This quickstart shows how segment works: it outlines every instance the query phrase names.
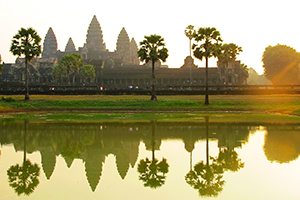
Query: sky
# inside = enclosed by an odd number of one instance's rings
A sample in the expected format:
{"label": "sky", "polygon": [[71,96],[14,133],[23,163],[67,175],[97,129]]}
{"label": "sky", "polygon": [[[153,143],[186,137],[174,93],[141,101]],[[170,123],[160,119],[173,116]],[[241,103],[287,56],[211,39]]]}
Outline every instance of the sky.
{"label": "sky", "polygon": [[[237,59],[248,66],[254,68],[259,74],[263,73],[261,58],[266,47],[270,45],[284,44],[292,47],[300,52],[299,0],[251,0],[216,0],[212,1],[196,0],[175,1],[167,0],[153,0],[149,1],[133,0],[101,0],[87,0],[83,1],[75,0],[53,0],[49,1],[41,0],[0,0],[0,53],[4,62],[13,63],[16,58],[9,51],[12,39],[21,27],[27,28],[31,27],[35,29],[42,39],[42,45],[49,27],[53,28],[58,44],[58,49],[64,51],[69,38],[72,37],[76,49],[84,45],[88,28],[93,16],[96,15],[101,27],[106,48],[110,51],[115,51],[118,35],[124,26],[130,38],[134,38],[138,45],[146,36],[153,34],[161,35],[165,40],[166,47],[169,51],[169,56],[165,64],[172,68],[178,68],[184,64],[184,60],[189,54],[189,40],[183,32],[188,25],[194,25],[196,29],[203,27],[214,27],[220,32],[224,43],[235,43],[243,49]],[[216,59],[210,58],[209,67],[216,67]],[[204,68],[205,63],[195,58],[195,64]]]}

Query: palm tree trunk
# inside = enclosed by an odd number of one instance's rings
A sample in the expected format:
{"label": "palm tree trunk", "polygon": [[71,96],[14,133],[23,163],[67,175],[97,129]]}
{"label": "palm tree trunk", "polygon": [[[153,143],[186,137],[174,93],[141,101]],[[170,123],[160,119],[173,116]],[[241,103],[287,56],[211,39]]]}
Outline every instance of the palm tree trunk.
{"label": "palm tree trunk", "polygon": [[29,93],[28,78],[28,61],[25,57],[25,100],[29,100]]}
{"label": "palm tree trunk", "polygon": [[208,57],[205,57],[206,61],[206,80],[205,95],[205,105],[209,105],[208,90]]}
{"label": "palm tree trunk", "polygon": [[152,60],[152,90],[151,97],[151,101],[157,101],[156,93],[155,88],[155,81],[154,66],[155,62],[156,61]]}

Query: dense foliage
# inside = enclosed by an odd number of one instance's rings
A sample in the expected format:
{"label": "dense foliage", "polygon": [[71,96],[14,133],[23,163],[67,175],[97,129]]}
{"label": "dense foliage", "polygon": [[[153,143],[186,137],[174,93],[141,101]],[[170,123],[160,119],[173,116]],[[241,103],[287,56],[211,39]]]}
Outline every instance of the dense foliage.
{"label": "dense foliage", "polygon": [[286,45],[281,45],[279,44],[275,46],[268,46],[265,50],[263,54],[262,60],[265,74],[268,79],[272,81],[273,84],[281,85],[284,84],[299,84],[300,82],[299,78],[300,72],[299,63],[300,65],[300,54],[294,49],[293,48]]}

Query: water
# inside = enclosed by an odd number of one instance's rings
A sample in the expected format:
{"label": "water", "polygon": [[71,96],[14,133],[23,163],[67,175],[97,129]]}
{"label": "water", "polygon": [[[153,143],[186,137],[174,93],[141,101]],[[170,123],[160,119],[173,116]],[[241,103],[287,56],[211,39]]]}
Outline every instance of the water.
{"label": "water", "polygon": [[14,121],[7,120],[0,123],[0,140],[1,146],[0,169],[0,199],[6,200],[23,199],[54,200],[65,199],[107,199],[111,200],[130,199],[161,199],[166,200],[189,199],[267,199],[278,200],[287,199],[292,200],[300,198],[299,182],[300,178],[300,124],[263,124],[213,123],[203,120],[198,123],[161,123],[153,121],[146,123],[107,123],[102,122],[94,123],[76,122],[58,123],[50,122]]}

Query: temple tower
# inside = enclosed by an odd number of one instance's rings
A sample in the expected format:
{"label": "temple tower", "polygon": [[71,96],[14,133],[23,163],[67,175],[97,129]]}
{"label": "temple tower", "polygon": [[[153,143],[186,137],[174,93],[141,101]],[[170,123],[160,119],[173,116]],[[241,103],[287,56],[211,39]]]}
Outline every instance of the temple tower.
{"label": "temple tower", "polygon": [[43,50],[42,57],[45,58],[56,57],[55,55],[57,51],[57,42],[56,37],[54,33],[52,28],[50,27],[45,37],[45,39],[43,45]]}
{"label": "temple tower", "polygon": [[130,43],[131,51],[131,63],[135,65],[139,65],[140,61],[137,53],[138,52],[138,48],[136,42],[134,38],[133,37]]}
{"label": "temple tower", "polygon": [[105,43],[103,43],[103,37],[101,28],[99,23],[95,15],[94,15],[92,20],[90,24],[87,33],[86,42],[86,46],[88,53],[87,54],[88,59],[100,59],[100,53],[107,50],[106,49]]}
{"label": "temple tower", "polygon": [[132,63],[131,58],[131,47],[129,37],[124,27],[123,27],[118,37],[117,42],[117,52],[122,59],[123,60],[123,64],[130,64]]}
{"label": "temple tower", "polygon": [[67,54],[71,53],[75,53],[76,51],[76,49],[73,41],[71,37],[70,37],[67,44],[65,48],[65,53]]}

